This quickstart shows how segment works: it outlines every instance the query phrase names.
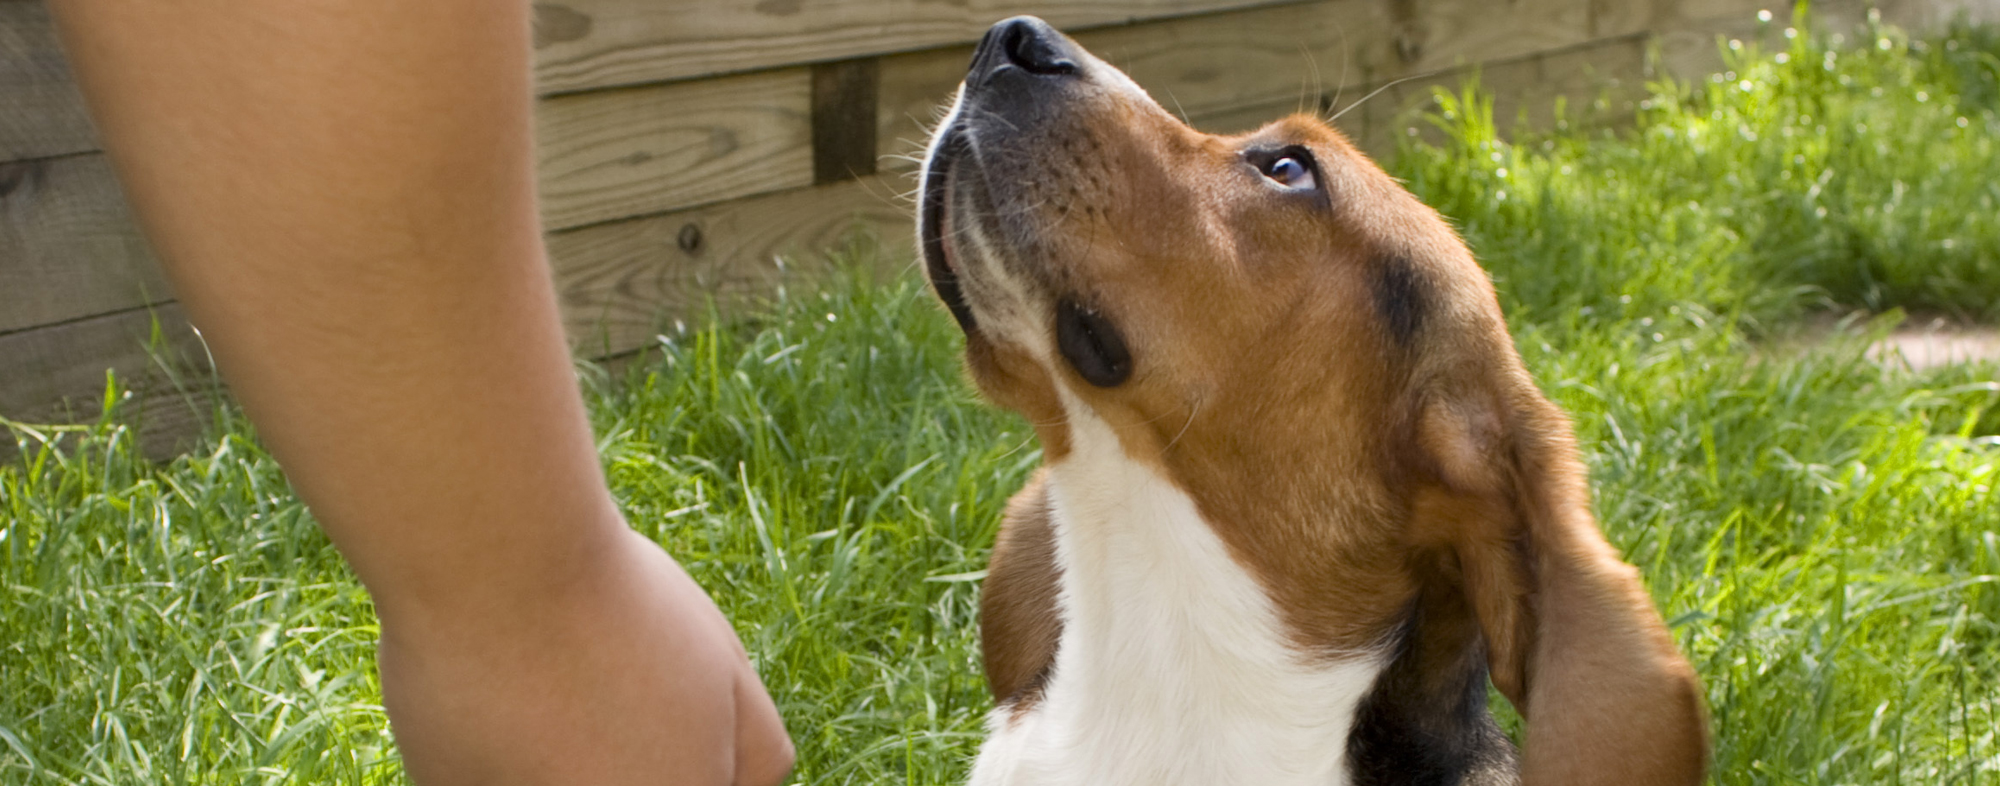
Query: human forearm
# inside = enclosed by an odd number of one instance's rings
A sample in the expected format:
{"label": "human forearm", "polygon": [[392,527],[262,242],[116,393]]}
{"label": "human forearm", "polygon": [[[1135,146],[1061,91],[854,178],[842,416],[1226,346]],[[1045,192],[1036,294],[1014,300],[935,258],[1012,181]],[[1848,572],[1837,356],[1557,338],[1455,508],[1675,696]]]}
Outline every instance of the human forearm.
{"label": "human forearm", "polygon": [[[525,582],[566,565],[616,525],[558,333],[534,213],[525,4],[467,2],[286,3],[281,13],[233,4],[65,2],[56,5],[113,158],[182,299],[265,438],[365,581],[390,603],[448,594],[465,572],[498,573]],[[579,531],[552,531],[546,521],[574,521]]]}
{"label": "human forearm", "polygon": [[383,692],[409,772],[426,786],[462,783],[776,783],[791,763],[783,727],[727,623],[678,565],[625,527],[605,486],[562,334],[535,215],[527,4],[463,0],[308,0],[283,4],[54,0],[65,41],[114,163],[181,299],[273,454],[374,597],[383,622]]}

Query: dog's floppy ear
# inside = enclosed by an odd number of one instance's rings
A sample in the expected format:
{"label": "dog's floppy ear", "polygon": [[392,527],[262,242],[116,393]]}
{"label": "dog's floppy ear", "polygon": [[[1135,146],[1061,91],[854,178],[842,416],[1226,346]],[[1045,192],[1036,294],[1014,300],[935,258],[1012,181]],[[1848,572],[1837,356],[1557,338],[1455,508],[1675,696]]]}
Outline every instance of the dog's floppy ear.
{"label": "dog's floppy ear", "polygon": [[1416,536],[1456,555],[1467,597],[1486,640],[1492,680],[1526,719],[1522,771],[1523,784],[1697,784],[1708,761],[1706,723],[1697,680],[1676,647],[1633,568],[1623,562],[1603,537],[1590,510],[1585,474],[1566,417],[1537,391],[1523,369],[1515,365],[1500,371],[1501,389],[1432,391],[1418,408],[1416,439],[1434,478],[1416,498]]}

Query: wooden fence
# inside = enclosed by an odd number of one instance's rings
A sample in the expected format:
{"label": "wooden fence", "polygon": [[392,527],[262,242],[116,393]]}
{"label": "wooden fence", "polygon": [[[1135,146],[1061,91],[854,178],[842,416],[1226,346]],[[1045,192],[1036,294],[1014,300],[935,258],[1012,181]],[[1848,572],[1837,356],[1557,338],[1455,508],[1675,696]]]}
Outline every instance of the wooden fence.
{"label": "wooden fence", "polygon": [[[1198,126],[1211,130],[1244,129],[1293,111],[1321,111],[1410,76],[1339,121],[1365,148],[1382,151],[1410,127],[1409,111],[1434,85],[1455,83],[1476,66],[1504,117],[1546,118],[1556,95],[1626,114],[1644,80],[1659,70],[1696,77],[1717,65],[1715,36],[1754,34],[1760,7],[1785,17],[1789,8],[1767,0],[958,0],[566,0],[535,4],[540,180],[548,239],[572,343],[581,355],[607,358],[647,347],[668,317],[685,314],[713,298],[725,305],[769,292],[789,276],[810,276],[815,259],[859,228],[883,239],[894,265],[908,263],[914,163],[927,124],[961,77],[973,42],[990,22],[1015,13],[1035,13],[1064,28]],[[0,0],[0,416],[36,421],[94,417],[108,368],[133,387],[135,407],[157,446],[191,432],[208,404],[200,347],[140,236],[89,124],[40,1]],[[1835,0],[1820,5],[1823,17],[1850,21],[1877,4],[1889,19],[1922,28],[1966,7],[1992,18],[1994,0]]]}

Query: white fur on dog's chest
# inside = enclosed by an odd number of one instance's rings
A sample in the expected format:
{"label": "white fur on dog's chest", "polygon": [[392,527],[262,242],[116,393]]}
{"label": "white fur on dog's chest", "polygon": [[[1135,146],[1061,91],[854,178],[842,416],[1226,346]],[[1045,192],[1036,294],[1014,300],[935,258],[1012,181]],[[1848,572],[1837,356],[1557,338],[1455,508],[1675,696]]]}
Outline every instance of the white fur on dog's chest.
{"label": "white fur on dog's chest", "polygon": [[1188,496],[1158,474],[1125,456],[1110,428],[1065,391],[1073,453],[1051,467],[1050,490],[1058,559],[1064,577],[1060,605],[1064,625],[1054,667],[1040,700],[1018,717],[1003,706],[989,718],[990,735],[975,764],[970,786],[1174,786],[1269,786],[1345,784],[1347,738],[1358,705],[1383,665],[1381,657],[1366,653],[1342,660],[1308,657],[1292,645],[1267,594],[1230,554]]}

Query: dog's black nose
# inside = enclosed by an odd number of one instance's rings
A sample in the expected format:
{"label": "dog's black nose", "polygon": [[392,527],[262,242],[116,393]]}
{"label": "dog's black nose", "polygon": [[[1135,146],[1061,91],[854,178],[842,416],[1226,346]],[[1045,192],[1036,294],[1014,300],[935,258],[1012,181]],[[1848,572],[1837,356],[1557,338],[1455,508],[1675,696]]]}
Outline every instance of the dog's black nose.
{"label": "dog's black nose", "polygon": [[1072,42],[1041,19],[1031,16],[1018,16],[998,22],[987,32],[975,51],[971,71],[973,76],[985,76],[1009,68],[1018,68],[1033,74],[1048,76],[1068,76],[1078,74],[1079,67]]}

